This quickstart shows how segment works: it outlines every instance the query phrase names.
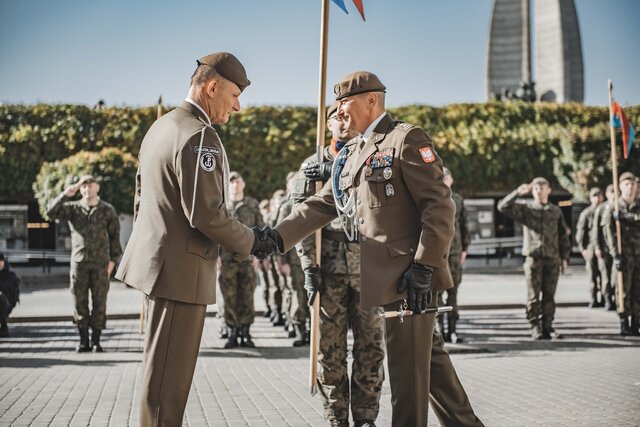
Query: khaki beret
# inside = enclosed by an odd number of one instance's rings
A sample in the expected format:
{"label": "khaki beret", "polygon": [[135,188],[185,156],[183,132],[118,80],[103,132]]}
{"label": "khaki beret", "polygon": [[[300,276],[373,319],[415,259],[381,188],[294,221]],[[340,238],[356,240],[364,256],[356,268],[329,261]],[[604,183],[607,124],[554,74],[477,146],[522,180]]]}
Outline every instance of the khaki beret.
{"label": "khaki beret", "polygon": [[595,187],[590,190],[589,195],[591,197],[598,195],[601,195],[602,193],[601,189],[597,187]]}
{"label": "khaki beret", "polygon": [[232,181],[238,179],[242,179],[242,176],[236,171],[231,171],[229,175],[229,180]]}
{"label": "khaki beret", "polygon": [[386,88],[375,74],[364,71],[359,71],[346,76],[334,86],[334,92],[336,96],[336,101],[346,97],[368,92],[385,92]]}
{"label": "khaki beret", "polygon": [[337,112],[339,106],[339,102],[338,101],[334,101],[334,103],[333,101],[329,107],[328,106],[326,118],[328,119],[334,114]]}
{"label": "khaki beret", "polygon": [[533,179],[531,183],[532,185],[539,184],[543,184],[550,185],[549,182],[546,178],[542,177],[537,177]]}
{"label": "khaki beret", "polygon": [[626,180],[631,180],[635,181],[636,178],[634,174],[630,172],[627,171],[627,172],[622,173],[619,178],[619,183],[620,183]]}
{"label": "khaki beret", "polygon": [[96,182],[96,183],[98,182],[92,175],[88,175],[88,174],[80,177],[78,181],[78,184],[81,185],[85,183]]}
{"label": "khaki beret", "polygon": [[242,92],[251,83],[247,77],[245,69],[238,59],[230,53],[224,52],[217,52],[200,58],[196,61],[199,66],[203,64],[213,68],[221,75],[228,80],[236,84]]}

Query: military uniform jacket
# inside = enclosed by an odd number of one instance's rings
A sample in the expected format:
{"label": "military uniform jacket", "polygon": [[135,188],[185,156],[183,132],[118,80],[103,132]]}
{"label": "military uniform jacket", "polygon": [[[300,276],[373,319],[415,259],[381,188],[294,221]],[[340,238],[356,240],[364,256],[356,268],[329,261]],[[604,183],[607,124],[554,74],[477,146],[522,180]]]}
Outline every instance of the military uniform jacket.
{"label": "military uniform jacket", "polygon": [[575,236],[579,251],[581,252],[585,250],[592,251],[595,249],[591,239],[593,232],[596,207],[589,205],[580,213],[576,228],[576,236]]}
{"label": "military uniform jacket", "polygon": [[450,255],[459,255],[463,252],[466,252],[470,242],[470,236],[468,228],[467,215],[462,196],[454,192],[452,194],[452,198],[455,204],[456,211],[455,216],[455,231],[450,250]]}
{"label": "military uniform jacket", "polygon": [[519,193],[515,190],[498,203],[498,211],[510,217],[524,226],[523,255],[535,258],[557,258],[568,261],[570,254],[570,249],[569,231],[559,207],[551,204],[542,205],[534,201],[525,204],[516,202]]}
{"label": "military uniform jacket", "polygon": [[96,206],[90,208],[84,199],[69,202],[62,192],[49,205],[47,215],[52,219],[68,221],[70,227],[72,244],[71,262],[91,264],[99,268],[106,267],[109,261],[117,262],[122,253],[120,241],[120,227],[116,211],[110,204],[100,200]]}
{"label": "military uniform jacket", "polygon": [[[354,191],[357,197],[356,222],[359,228],[359,240],[361,248],[361,305],[365,307],[382,306],[406,297],[406,293],[398,295],[397,286],[404,272],[415,262],[434,267],[432,290],[443,290],[452,287],[452,280],[448,265],[447,257],[454,231],[454,205],[449,187],[443,182],[442,162],[436,153],[429,135],[424,130],[403,122],[395,122],[386,114],[361,149],[361,138],[356,138],[345,145],[348,156],[339,179],[341,190]],[[325,225],[337,216],[331,184],[327,183],[322,190],[298,206],[291,215],[276,227],[284,240],[285,251],[315,230]],[[393,187],[393,195],[386,191],[387,183]]]}
{"label": "military uniform jacket", "polygon": [[[241,200],[232,202],[232,208],[230,212],[233,217],[243,224],[249,227],[257,226],[261,228],[265,226],[263,218],[259,208],[259,204],[257,200],[250,197],[245,197]],[[251,261],[252,257],[244,259],[239,259],[233,256],[233,253],[227,251],[222,248],[221,253],[222,262],[234,262]]]}
{"label": "military uniform jacket", "polygon": [[[621,215],[620,224],[621,231],[622,253],[623,257],[640,257],[640,202],[637,200],[629,204],[623,199],[619,197],[619,211]],[[617,247],[616,228],[615,222],[612,217],[614,210],[615,209],[611,208],[606,211],[603,219],[604,225],[605,240],[610,254],[615,257],[618,253]]]}
{"label": "military uniform jacket", "polygon": [[603,255],[609,253],[607,244],[605,238],[605,234],[604,230],[606,226],[606,216],[610,214],[609,210],[612,205],[607,201],[597,206],[594,212],[593,222],[593,226],[591,230],[590,242],[594,246],[594,250],[600,250]]}
{"label": "military uniform jacket", "polygon": [[215,302],[216,261],[219,255],[220,244],[240,259],[248,258],[254,239],[253,231],[233,218],[226,208],[224,198],[223,157],[224,149],[214,129],[204,125],[210,121],[199,109],[184,101],[180,106],[157,120],[147,132],[140,149],[133,231],[116,276],[120,280],[148,295],[194,304],[211,304]]}

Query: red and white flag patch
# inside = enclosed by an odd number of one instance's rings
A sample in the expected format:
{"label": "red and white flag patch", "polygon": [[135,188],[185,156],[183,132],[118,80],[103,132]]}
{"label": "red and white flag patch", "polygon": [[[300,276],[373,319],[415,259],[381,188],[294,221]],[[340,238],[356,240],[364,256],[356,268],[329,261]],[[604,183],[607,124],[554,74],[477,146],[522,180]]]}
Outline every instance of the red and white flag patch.
{"label": "red and white flag patch", "polygon": [[434,152],[432,148],[428,146],[427,147],[423,147],[419,149],[422,158],[425,163],[430,163],[436,160],[436,157]]}

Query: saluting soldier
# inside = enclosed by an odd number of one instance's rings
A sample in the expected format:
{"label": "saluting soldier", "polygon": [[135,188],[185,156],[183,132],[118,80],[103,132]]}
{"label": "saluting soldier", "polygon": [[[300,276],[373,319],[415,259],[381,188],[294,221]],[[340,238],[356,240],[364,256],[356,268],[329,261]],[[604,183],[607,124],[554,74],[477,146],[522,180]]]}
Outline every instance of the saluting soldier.
{"label": "saluting soldier", "polygon": [[[316,248],[314,235],[309,236],[296,246],[309,286],[310,305],[314,300],[318,291],[321,295],[320,308],[318,370],[318,383],[326,418],[334,427],[349,426],[348,417],[350,408],[356,426],[373,426],[379,412],[379,404],[384,376],[383,362],[384,358],[383,325],[379,307],[362,308],[360,304],[361,287],[360,278],[360,246],[356,239],[348,239],[342,229],[340,219],[336,219],[322,228],[321,259],[320,270],[316,265]],[[356,129],[347,130],[341,117],[337,116],[338,104],[336,100],[329,108],[327,114],[327,126],[332,135],[331,143],[324,148],[322,163],[314,155],[304,160],[291,196],[298,204],[314,194],[316,181],[327,182],[330,178],[333,161],[346,142],[358,135]],[[353,331],[353,360],[350,383],[347,360],[348,356],[347,339],[349,324]],[[320,281],[314,285],[312,280],[319,277]]]}
{"label": "saluting soldier", "polygon": [[[456,211],[454,223],[455,231],[449,252],[448,259],[453,281],[453,287],[438,293],[438,305],[449,305],[454,309],[447,313],[447,331],[444,330],[444,317],[439,315],[438,319],[440,331],[443,335],[446,342],[459,343],[463,341],[457,334],[456,326],[459,319],[459,315],[457,299],[458,289],[462,279],[462,270],[467,254],[467,250],[470,243],[470,236],[468,228],[467,213],[462,196],[455,192],[452,192],[452,198],[455,204]],[[444,181],[450,188],[453,184],[454,180],[450,170],[444,166]],[[442,298],[446,293],[446,301]]]}
{"label": "saluting soldier", "polygon": [[578,248],[585,261],[585,265],[590,282],[590,289],[591,299],[588,307],[603,307],[605,304],[605,293],[601,285],[600,272],[598,266],[598,259],[595,255],[595,249],[591,237],[593,233],[592,231],[595,226],[594,219],[596,209],[603,202],[602,191],[598,188],[591,188],[589,195],[590,204],[581,212],[577,223],[575,236]]}
{"label": "saluting soldier", "polygon": [[[560,272],[566,270],[570,254],[569,230],[559,207],[548,202],[551,188],[547,178],[537,177],[530,183],[524,183],[498,203],[498,210],[524,226],[523,254],[526,258],[524,266],[528,295],[526,310],[526,316],[531,326],[531,334],[533,340],[559,338],[559,334],[552,328],[555,312],[555,294]],[[534,202],[516,203],[516,198],[533,193]]]}
{"label": "saluting soldier", "polygon": [[[250,332],[250,328],[254,321],[255,316],[254,303],[254,294],[257,278],[255,270],[259,267],[258,261],[253,256],[246,259],[238,259],[230,252],[222,248],[221,253],[221,261],[219,281],[220,290],[224,301],[224,310],[223,319],[229,331],[225,348],[246,347],[255,348]],[[243,224],[252,227],[264,227],[264,223],[257,200],[245,195],[244,191],[246,184],[241,175],[237,171],[233,171],[229,174],[231,203],[230,214]]]}
{"label": "saluting soldier", "polygon": [[[433,409],[443,425],[483,425],[475,415],[439,335],[434,335],[436,301],[432,297],[432,292],[444,290],[453,286],[447,260],[453,233],[454,206],[450,190],[443,181],[442,163],[428,134],[422,129],[407,123],[395,121],[386,113],[384,105],[385,87],[375,75],[369,72],[357,72],[347,76],[334,87],[339,106],[338,115],[344,120],[345,129],[357,131],[360,135],[347,143],[337,156],[331,180],[321,191],[304,202],[286,219],[269,232],[269,237],[280,242],[280,250],[287,250],[312,232],[337,218],[339,209],[348,239],[360,241],[361,259],[361,306],[365,309],[383,305],[387,315],[401,314],[386,320],[386,343],[392,398],[392,425],[397,426],[422,426],[427,425],[429,394],[434,402]],[[411,310],[415,315],[401,316],[405,309]]]}
{"label": "saluting soldier", "polygon": [[240,61],[230,53],[221,52],[201,57],[192,76],[188,97],[175,109],[158,119],[147,132],[140,148],[133,230],[116,277],[147,295],[148,307],[142,376],[140,422],[142,426],[181,426],[196,363],[205,317],[206,305],[215,303],[216,263],[221,245],[237,259],[246,259],[250,253],[261,255],[271,250],[272,243],[260,230],[243,225],[230,214],[229,167],[225,149],[212,125],[228,123],[230,114],[240,110],[239,96],[250,83]]}
{"label": "saluting soldier", "polygon": [[623,300],[622,310],[618,309],[621,327],[621,336],[631,335],[636,336],[640,335],[640,202],[635,198],[637,187],[636,177],[630,172],[625,172],[620,175],[619,182],[620,193],[618,217],[620,221],[622,252],[618,251],[616,235],[615,216],[615,210],[611,208],[605,218],[605,237],[610,253],[613,257],[616,270],[623,273],[623,295],[617,294],[618,301]]}
{"label": "saluting soldier", "polygon": [[606,310],[613,311],[616,309],[614,299],[615,292],[614,290],[615,276],[612,272],[613,260],[605,240],[606,216],[611,214],[609,209],[613,208],[614,198],[614,188],[613,184],[609,184],[605,191],[606,202],[602,203],[595,209],[593,221],[594,225],[591,234],[591,242],[594,247],[594,253],[597,259],[600,276],[601,289],[604,295],[604,306]]}
{"label": "saluting soldier", "polygon": [[[99,198],[100,185],[92,175],[83,175],[77,183],[68,187],[49,204],[47,215],[52,219],[68,221],[71,232],[72,248],[70,268],[71,290],[75,304],[74,319],[81,340],[76,352],[103,351],[100,341],[102,331],[106,326],[106,307],[110,276],[122,252],[120,241],[120,227],[116,211],[110,204]],[[80,200],[70,201],[69,198],[74,197],[79,190],[82,196]],[[91,294],[92,308],[90,313],[89,304],[89,293]],[[91,343],[89,339],[89,327],[91,327]]]}

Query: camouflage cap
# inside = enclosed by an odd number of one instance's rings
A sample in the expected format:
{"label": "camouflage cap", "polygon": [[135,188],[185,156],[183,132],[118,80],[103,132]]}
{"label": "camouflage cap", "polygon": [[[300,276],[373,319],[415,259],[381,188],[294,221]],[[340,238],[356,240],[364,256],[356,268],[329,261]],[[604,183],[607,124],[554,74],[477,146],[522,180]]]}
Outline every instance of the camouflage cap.
{"label": "camouflage cap", "polygon": [[97,183],[98,181],[91,175],[87,174],[80,177],[78,181],[78,185],[81,185],[85,183],[95,182]]}
{"label": "camouflage cap", "polygon": [[622,182],[627,180],[631,180],[635,181],[636,178],[634,174],[628,171],[623,173],[622,173],[619,178],[619,183],[623,183]]}
{"label": "camouflage cap", "polygon": [[327,120],[333,115],[337,112],[339,106],[339,102],[337,101],[335,101],[331,103],[327,110],[327,114],[326,116]]}
{"label": "camouflage cap", "polygon": [[196,61],[199,66],[203,64],[213,68],[221,75],[228,80],[236,84],[242,92],[251,83],[247,77],[245,69],[238,59],[230,53],[224,52],[217,52],[200,58]]}
{"label": "camouflage cap", "polygon": [[386,92],[386,88],[375,74],[365,71],[357,71],[346,76],[334,86],[334,91],[337,101],[346,97],[369,92]]}
{"label": "camouflage cap", "polygon": [[546,178],[542,177],[537,177],[533,179],[531,183],[532,185],[539,184],[545,184],[549,186],[550,186],[550,184],[548,180]]}
{"label": "camouflage cap", "polygon": [[601,189],[597,187],[595,187],[590,190],[589,195],[591,197],[598,195],[601,195],[602,193]]}

